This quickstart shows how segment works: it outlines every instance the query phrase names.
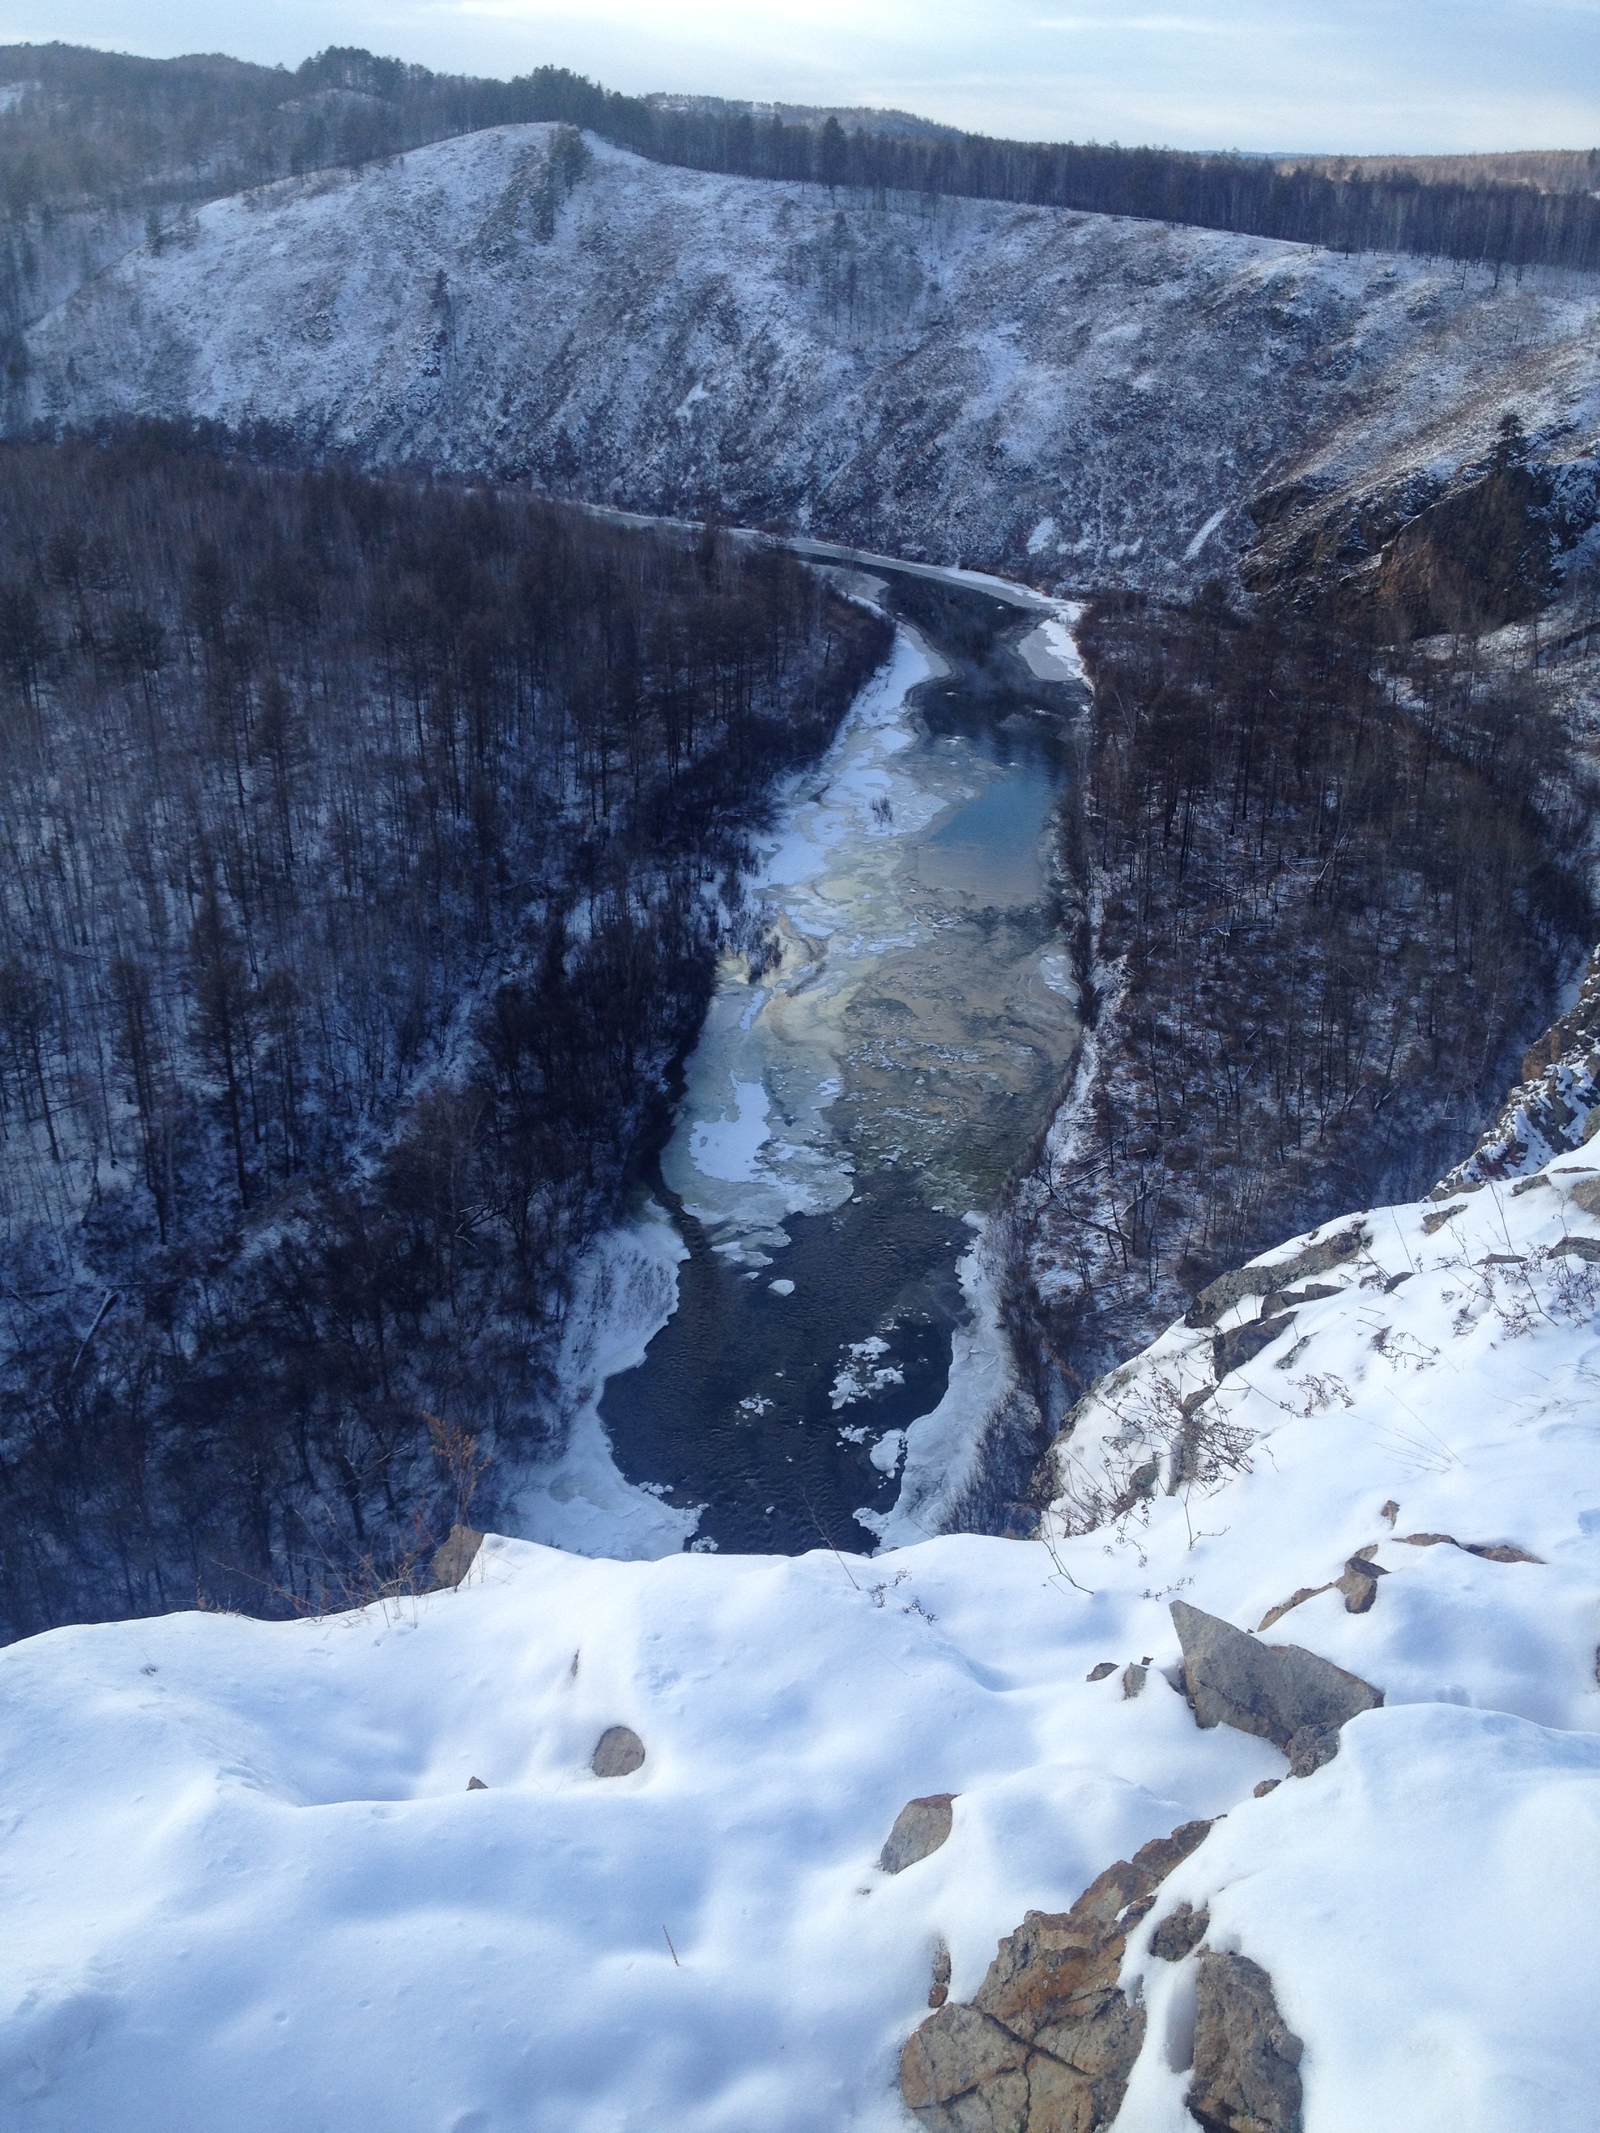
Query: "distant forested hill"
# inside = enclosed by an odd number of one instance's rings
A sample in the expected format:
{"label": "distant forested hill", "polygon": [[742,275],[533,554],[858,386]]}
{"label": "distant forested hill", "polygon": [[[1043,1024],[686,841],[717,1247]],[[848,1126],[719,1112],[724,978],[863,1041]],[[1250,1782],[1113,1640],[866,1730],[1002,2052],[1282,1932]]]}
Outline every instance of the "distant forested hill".
{"label": "distant forested hill", "polygon": [[886,629],[785,555],[721,539],[619,529],[521,495],[259,467],[149,428],[105,445],[24,446],[0,451],[0,1619],[12,1634],[82,1613],[142,1612],[210,1594],[271,1608],[426,1537],[437,1499],[424,1413],[534,1449],[548,1420],[547,1369],[576,1255],[618,1208],[626,1164],[663,1115],[673,1061],[699,1028],[719,941],[742,938],[737,870],[775,774],[817,755],[885,645]]}
{"label": "distant forested hill", "polygon": [[893,113],[822,113],[786,106],[760,111],[712,98],[622,96],[563,69],[545,67],[507,82],[450,76],[353,48],[330,48],[290,72],[210,55],[158,61],[55,44],[0,47],[0,336],[13,336],[75,282],[142,238],[157,242],[194,205],[304,170],[364,164],[439,139],[511,122],[567,121],[658,161],[741,176],[810,181],[863,192],[966,196],[1170,221],[1355,251],[1388,250],[1506,265],[1600,266],[1600,210],[1590,160],[1485,159],[1391,162],[1264,158],[1085,144],[1023,143],[954,132]]}

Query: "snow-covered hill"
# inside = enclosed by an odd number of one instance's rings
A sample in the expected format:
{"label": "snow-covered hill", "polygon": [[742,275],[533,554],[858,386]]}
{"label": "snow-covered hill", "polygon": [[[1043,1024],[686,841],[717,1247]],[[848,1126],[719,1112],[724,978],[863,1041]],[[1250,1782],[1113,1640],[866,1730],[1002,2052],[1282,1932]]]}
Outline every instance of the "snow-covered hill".
{"label": "snow-covered hill", "polygon": [[563,128],[490,131],[415,151],[392,165],[294,180],[203,208],[192,241],[129,254],[32,329],[31,413],[81,422],[127,410],[269,421],[372,459],[533,478],[567,494],[649,510],[695,510],[708,496],[747,524],[772,520],[880,548],[1007,568],[1047,582],[1192,583],[1256,537],[1242,507],[1265,486],[1279,493],[1279,536],[1300,511],[1426,465],[1439,472],[1485,449],[1502,409],[1581,442],[1600,420],[1594,283],[1536,273],[1517,281],[1411,259],[1353,257],[1187,228],[964,200],[878,202],[817,187],[734,179],[649,164],[590,139],[586,161]]}
{"label": "snow-covered hill", "polygon": [[[1129,1930],[1122,1985],[1146,2018],[1120,2133],[1181,2133],[1197,1960],[1155,1954],[1151,1938],[1181,1902],[1208,1911],[1207,1945],[1262,1965],[1301,2054],[1305,2133],[1577,2133],[1592,2126],[1600,2057],[1592,2016],[1592,1925],[1600,1889],[1600,1407],[1600,1172],[1567,1153],[1514,1190],[1493,1184],[1331,1225],[1224,1286],[1089,1398],[1056,1458],[1064,1494],[1040,1542],[948,1537],[861,1562],[680,1556],[656,1563],[595,1562],[491,1537],[460,1589],[327,1620],[274,1625],[203,1614],[54,1632],[0,1653],[0,1871],[9,1930],[0,1951],[0,2117],[19,2133],[313,2133],[595,2133],[620,2127],[815,2132],[906,2126],[895,2060],[943,1977],[962,2003],[1026,1908],[1061,1911],[1115,1858],[1193,1818],[1221,1817]],[[1175,1598],[1251,1629],[1293,1599],[1260,1642],[1307,1647],[1377,1687],[1385,1700],[1348,1723],[1336,1759],[1289,1782],[1277,1748],[1226,1725],[1202,1732],[1176,1688]],[[954,1793],[949,1841],[893,1875],[877,1855],[907,1799]],[[643,1767],[601,1779],[590,1756],[612,1726],[640,1736]]]}

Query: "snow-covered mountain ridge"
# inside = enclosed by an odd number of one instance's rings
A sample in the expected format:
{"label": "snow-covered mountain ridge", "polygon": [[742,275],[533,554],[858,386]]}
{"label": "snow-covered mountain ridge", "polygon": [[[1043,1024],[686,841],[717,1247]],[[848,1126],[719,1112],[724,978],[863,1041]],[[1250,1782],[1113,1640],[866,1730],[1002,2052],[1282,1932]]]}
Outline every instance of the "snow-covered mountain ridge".
{"label": "snow-covered mountain ridge", "polygon": [[381,167],[289,181],[204,207],[188,243],[131,252],[32,328],[31,415],[79,423],[128,412],[282,424],[304,441],[384,461],[532,479],[561,492],[642,509],[695,509],[710,497],[732,516],[1069,584],[1116,577],[1157,586],[1191,583],[1252,544],[1251,497],[1273,490],[1275,542],[1347,495],[1482,456],[1507,405],[1559,452],[1580,449],[1600,420],[1593,336],[1600,295],[1589,279],[1530,273],[1518,282],[1386,255],[1347,258],[1255,238],[967,200],[874,202],[823,187],[710,176],[649,163],[565,129],[529,125],[444,141]]}
{"label": "snow-covered mountain ridge", "polygon": [[[852,1566],[832,1556],[597,1562],[491,1537],[459,1590],[286,1625],[201,1614],[52,1632],[1,1652],[6,1942],[0,2010],[0,2097],[15,2128],[436,2130],[905,2126],[896,2057],[942,1981],[962,2004],[1026,1908],[1062,1912],[1113,1859],[1189,1820],[1220,1817],[1129,1932],[1121,1976],[1144,2038],[1114,2124],[1124,2133],[1180,2133],[1186,2114],[1197,1956],[1166,1960],[1151,1944],[1180,1903],[1206,1912],[1205,1945],[1263,1966],[1300,2053],[1304,2133],[1367,2125],[1416,2133],[1580,2133],[1600,2071],[1588,2002],[1600,1818],[1600,1481],[1596,1481],[1600,1171],[1566,1153],[1520,1182],[1353,1216],[1267,1255],[1093,1392],[1056,1455],[1062,1494],[1037,1542],[946,1537]],[[1290,1781],[1278,1749],[1226,1726],[1201,1731],[1176,1689],[1176,1597],[1250,1630],[1289,1601],[1261,1641],[1309,1648],[1382,1691],[1325,1765]],[[906,1800],[953,1793],[949,1841],[896,1874],[876,1862]],[[589,1758],[616,1725],[644,1744],[642,1768],[600,1779]],[[1044,2123],[930,2109],[928,2126]]]}

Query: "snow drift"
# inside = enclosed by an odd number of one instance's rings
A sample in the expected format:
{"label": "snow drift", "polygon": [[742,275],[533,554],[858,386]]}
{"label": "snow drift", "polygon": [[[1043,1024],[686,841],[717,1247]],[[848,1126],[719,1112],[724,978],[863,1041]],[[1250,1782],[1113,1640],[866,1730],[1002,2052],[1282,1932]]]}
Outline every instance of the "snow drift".
{"label": "snow drift", "polygon": [[[1040,1542],[946,1537],[849,1565],[832,1556],[593,1561],[491,1537],[459,1591],[280,1625],[206,1614],[54,1632],[0,1653],[6,1940],[0,1959],[0,2100],[18,2133],[213,2127],[434,2133],[905,2126],[894,2069],[947,1949],[952,1997],[968,1998],[1025,1909],[1064,1910],[1105,1865],[1191,1818],[1224,1817],[1168,1880],[1123,1964],[1149,2023],[1117,2125],[1134,2133],[1180,2133],[1196,1958],[1163,1962],[1149,1941],[1177,1902],[1209,1910],[1208,1945],[1263,1965],[1304,2054],[1305,2133],[1374,2126],[1498,2133],[1587,2128],[1600,2066],[1587,1982],[1600,1849],[1599,1173],[1564,1155],[1513,1191],[1493,1185],[1331,1226],[1333,1262],[1278,1296],[1273,1274],[1318,1240],[1300,1239],[1094,1390],[1056,1456],[1063,1493]],[[1307,1647],[1381,1688],[1386,1702],[1349,1722],[1334,1761],[1292,1780],[1277,1748],[1225,1726],[1202,1732],[1176,1689],[1175,1596],[1250,1629],[1291,1600],[1266,1639]],[[876,1861],[901,1807],[953,1792],[949,1841],[892,1877]],[[589,1760],[611,1726],[634,1729],[646,1759],[630,1776],[596,1778]],[[1359,1612],[1336,1581],[1358,1551],[1375,1590]]]}

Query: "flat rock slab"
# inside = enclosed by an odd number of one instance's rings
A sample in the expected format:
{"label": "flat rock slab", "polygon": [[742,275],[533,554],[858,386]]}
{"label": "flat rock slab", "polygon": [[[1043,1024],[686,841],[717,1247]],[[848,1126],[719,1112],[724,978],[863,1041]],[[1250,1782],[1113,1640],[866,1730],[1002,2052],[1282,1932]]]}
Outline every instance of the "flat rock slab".
{"label": "flat rock slab", "polygon": [[602,1735],[591,1757],[591,1768],[595,1776],[603,1778],[625,1776],[639,1769],[646,1759],[646,1750],[640,1737],[630,1727],[618,1725],[608,1728]]}
{"label": "flat rock slab", "polygon": [[879,1864],[884,1873],[897,1874],[942,1847],[951,1834],[953,1793],[914,1798],[900,1810],[880,1855]]}
{"label": "flat rock slab", "polygon": [[1295,1645],[1266,1645],[1229,1623],[1179,1600],[1170,1609],[1183,1649],[1185,1679],[1197,1722],[1203,1728],[1224,1724],[1269,1740],[1285,1751],[1296,1734],[1334,1732],[1356,1713],[1382,1705],[1382,1692],[1329,1661]]}

